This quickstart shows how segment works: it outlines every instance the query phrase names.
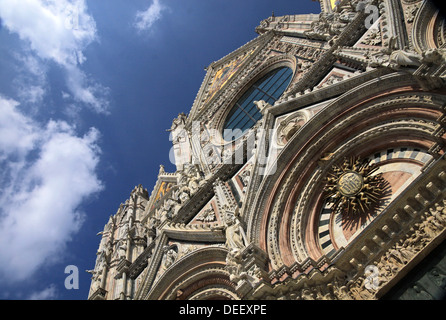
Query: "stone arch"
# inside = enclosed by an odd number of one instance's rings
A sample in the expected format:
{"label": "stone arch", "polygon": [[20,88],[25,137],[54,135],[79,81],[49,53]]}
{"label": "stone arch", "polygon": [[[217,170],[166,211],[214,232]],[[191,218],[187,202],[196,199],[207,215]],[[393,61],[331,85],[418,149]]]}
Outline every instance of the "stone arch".
{"label": "stone arch", "polygon": [[175,262],[154,284],[146,298],[150,300],[167,300],[210,299],[238,299],[233,283],[229,279],[229,274],[225,269],[227,250],[222,247],[214,247],[210,246],[196,250]]}
{"label": "stone arch", "polygon": [[446,25],[444,17],[434,4],[430,1],[424,1],[421,6],[416,15],[412,31],[412,39],[416,51],[421,54],[431,49],[437,49],[443,46],[446,42]]}
{"label": "stone arch", "polygon": [[277,270],[285,266],[290,267],[296,264],[302,264],[308,259],[318,260],[323,256],[318,243],[317,217],[319,216],[323,198],[324,178],[332,165],[351,155],[364,157],[393,146],[406,146],[420,148],[435,155],[444,153],[442,147],[436,148],[445,140],[439,119],[443,116],[446,99],[444,95],[424,92],[412,77],[402,73],[394,73],[361,85],[339,97],[328,105],[306,123],[298,135],[293,137],[278,156],[276,172],[271,174],[259,187],[257,195],[268,194],[268,197],[257,197],[253,206],[258,213],[248,231],[248,237],[268,253],[272,269]]}

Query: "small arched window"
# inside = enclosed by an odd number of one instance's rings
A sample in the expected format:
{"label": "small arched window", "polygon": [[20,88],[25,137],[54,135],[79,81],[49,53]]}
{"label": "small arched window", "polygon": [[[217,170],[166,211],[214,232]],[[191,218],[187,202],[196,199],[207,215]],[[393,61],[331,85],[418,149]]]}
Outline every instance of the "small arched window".
{"label": "small arched window", "polygon": [[276,69],[275,69],[264,76],[248,89],[235,104],[229,113],[224,124],[223,136],[225,140],[230,141],[239,137],[247,130],[254,126],[261,117],[260,111],[254,101],[258,101],[263,100],[272,105],[279,99],[288,86],[292,78],[293,74],[292,70],[288,67],[281,67]]}

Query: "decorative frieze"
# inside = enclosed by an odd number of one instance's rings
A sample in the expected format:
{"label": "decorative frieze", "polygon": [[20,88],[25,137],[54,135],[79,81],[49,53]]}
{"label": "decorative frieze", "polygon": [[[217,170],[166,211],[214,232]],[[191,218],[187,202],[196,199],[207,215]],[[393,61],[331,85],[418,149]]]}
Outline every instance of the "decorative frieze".
{"label": "decorative frieze", "polygon": [[[332,260],[328,260],[329,267],[324,271],[320,272],[320,268],[313,268],[310,272],[301,273],[297,278],[289,278],[272,286],[264,284],[256,290],[254,297],[261,299],[311,300],[315,299],[342,300],[363,300],[376,299],[382,296],[399,280],[417,263],[431,250],[439,243],[446,239],[446,200],[442,198],[443,193],[438,193],[440,201],[429,202],[427,206],[415,211],[409,206],[404,207],[405,211],[412,212],[410,220],[397,213],[393,215],[395,223],[402,227],[395,228],[385,224],[382,228],[386,235],[385,241],[377,234],[372,238],[378,247],[363,246],[360,250],[362,257],[352,257],[349,262],[352,268],[350,272],[342,271],[342,264],[339,260],[350,259],[340,254]],[[270,274],[279,279],[284,273],[284,268]],[[437,187],[443,189],[446,185],[444,181],[441,188],[437,182]],[[440,171],[439,176],[445,176],[444,171]],[[430,181],[427,185],[433,184]],[[304,269],[302,265],[299,269]]]}

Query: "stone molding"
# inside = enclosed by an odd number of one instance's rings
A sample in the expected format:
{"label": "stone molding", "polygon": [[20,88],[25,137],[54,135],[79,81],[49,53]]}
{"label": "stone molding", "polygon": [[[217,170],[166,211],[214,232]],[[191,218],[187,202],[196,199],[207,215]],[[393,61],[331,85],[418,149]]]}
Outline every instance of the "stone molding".
{"label": "stone molding", "polygon": [[[446,188],[446,160],[442,157],[431,167],[431,174],[420,177],[410,189],[406,191],[356,239],[351,248],[347,250],[342,249],[333,260],[326,259],[325,267],[315,266],[313,262],[308,270],[295,277],[282,277],[281,281],[273,285],[263,283],[252,296],[253,299],[271,299],[312,300],[316,299],[331,300],[367,300],[380,298],[416,264],[440,243],[446,239],[446,200],[444,196]],[[379,271],[379,286],[375,289],[367,289],[364,282],[368,275],[364,274],[367,265],[377,266]],[[277,278],[281,273],[276,274],[270,273]]]}

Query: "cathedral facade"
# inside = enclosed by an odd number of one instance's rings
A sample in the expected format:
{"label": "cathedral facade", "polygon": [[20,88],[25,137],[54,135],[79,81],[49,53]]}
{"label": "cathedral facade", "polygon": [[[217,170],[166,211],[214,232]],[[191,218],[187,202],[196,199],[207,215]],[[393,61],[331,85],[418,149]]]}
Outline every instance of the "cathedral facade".
{"label": "cathedral facade", "polygon": [[272,16],[262,21],[256,29],[257,37],[209,66],[190,112],[174,119],[170,130],[176,167],[176,172],[167,172],[160,166],[157,182],[150,192],[139,184],[103,228],[88,299],[128,300],[279,299],[294,300],[307,299],[351,300],[366,299],[442,299],[446,290],[446,82],[446,24],[438,9],[428,0],[319,0],[322,13]]}

